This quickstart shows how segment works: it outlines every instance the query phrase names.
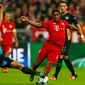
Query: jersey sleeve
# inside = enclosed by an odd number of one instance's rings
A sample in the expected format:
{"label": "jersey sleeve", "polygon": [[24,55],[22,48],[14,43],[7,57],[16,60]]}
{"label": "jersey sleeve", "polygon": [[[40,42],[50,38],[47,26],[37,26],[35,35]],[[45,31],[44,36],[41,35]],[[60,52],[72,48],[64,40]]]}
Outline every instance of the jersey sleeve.
{"label": "jersey sleeve", "polygon": [[12,29],[15,29],[15,23],[12,23]]}
{"label": "jersey sleeve", "polygon": [[45,22],[43,22],[41,23],[43,28],[44,28],[48,29],[49,23],[49,21]]}
{"label": "jersey sleeve", "polygon": [[74,25],[78,24],[78,22],[76,16],[72,15],[72,18],[71,18]]}
{"label": "jersey sleeve", "polygon": [[15,33],[16,32],[16,28],[15,23],[12,23],[12,32]]}

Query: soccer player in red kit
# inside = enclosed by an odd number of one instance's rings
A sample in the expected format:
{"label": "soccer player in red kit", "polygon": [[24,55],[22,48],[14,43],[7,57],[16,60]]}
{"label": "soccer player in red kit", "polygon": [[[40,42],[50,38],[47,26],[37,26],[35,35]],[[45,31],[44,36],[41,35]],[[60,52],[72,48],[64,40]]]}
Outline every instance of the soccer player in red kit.
{"label": "soccer player in red kit", "polygon": [[66,28],[70,28],[72,29],[74,27],[76,29],[73,25],[68,24],[65,20],[60,20],[60,15],[61,17],[60,11],[56,9],[57,10],[53,10],[52,12],[52,16],[53,20],[50,20],[46,22],[38,23],[34,22],[26,17],[24,16],[21,17],[21,20],[24,21],[25,21],[34,26],[38,28],[43,28],[47,29],[49,34],[49,38],[44,44],[40,50],[38,56],[37,60],[36,61],[33,65],[33,70],[36,70],[40,64],[40,62],[41,64],[46,57],[48,60],[47,65],[41,73],[42,76],[47,75],[50,71],[52,67],[56,62],[61,54],[61,49],[63,48],[65,40],[66,34],[65,35],[65,30]]}
{"label": "soccer player in red kit", "polygon": [[[6,12],[4,16],[4,19],[0,25],[0,30],[1,34],[0,41],[1,39],[0,43],[1,42],[3,54],[7,57],[9,57],[9,56],[11,53],[13,48],[13,44],[12,40],[13,36],[15,40],[15,46],[18,47],[18,41],[16,35],[16,33],[15,24],[11,21],[12,17],[10,12]],[[4,66],[2,69],[3,72],[8,72],[8,71]]]}

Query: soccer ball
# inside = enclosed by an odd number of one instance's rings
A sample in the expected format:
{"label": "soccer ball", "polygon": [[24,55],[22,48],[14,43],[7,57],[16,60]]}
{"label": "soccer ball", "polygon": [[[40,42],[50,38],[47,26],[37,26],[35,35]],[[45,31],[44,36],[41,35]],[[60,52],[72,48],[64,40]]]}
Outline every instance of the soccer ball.
{"label": "soccer ball", "polygon": [[38,79],[38,83],[41,84],[47,84],[49,80],[47,76],[44,78],[39,77]]}
{"label": "soccer ball", "polygon": [[47,84],[49,79],[48,78],[47,76],[44,78],[39,77],[38,79],[38,83],[41,84]]}

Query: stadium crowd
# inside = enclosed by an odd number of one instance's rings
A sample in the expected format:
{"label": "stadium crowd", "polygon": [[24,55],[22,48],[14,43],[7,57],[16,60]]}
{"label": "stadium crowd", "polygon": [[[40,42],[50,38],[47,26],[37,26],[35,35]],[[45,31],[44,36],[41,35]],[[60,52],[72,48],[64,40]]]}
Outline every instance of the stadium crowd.
{"label": "stadium crowd", "polygon": [[[0,0],[0,2],[4,7],[4,12],[7,11],[11,12],[12,14],[12,20],[15,22],[17,30],[18,30],[18,39],[24,41],[24,40],[26,41],[30,41],[30,40],[34,42],[36,41],[40,41],[42,42],[46,40],[44,39],[47,39],[49,35],[48,35],[47,31],[43,29],[44,30],[40,30],[39,28],[39,30],[35,28],[30,25],[27,25],[27,23],[23,23],[20,18],[23,15],[28,17],[33,20],[37,22],[43,21],[47,21],[47,20],[51,19],[51,13],[53,9],[58,8],[59,4],[61,0]],[[84,29],[84,35],[85,33],[85,0],[67,0],[68,4],[69,8],[68,6],[68,11],[75,15],[77,18],[79,22],[82,27],[83,31]],[[31,40],[30,38],[31,36]],[[26,31],[23,31],[24,30]]]}

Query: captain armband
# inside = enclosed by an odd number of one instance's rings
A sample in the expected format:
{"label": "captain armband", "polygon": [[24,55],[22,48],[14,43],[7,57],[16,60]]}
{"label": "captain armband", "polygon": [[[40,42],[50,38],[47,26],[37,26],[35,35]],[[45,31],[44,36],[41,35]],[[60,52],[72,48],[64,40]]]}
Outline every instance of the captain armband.
{"label": "captain armband", "polygon": [[16,33],[16,29],[13,29],[12,32],[15,33]]}

